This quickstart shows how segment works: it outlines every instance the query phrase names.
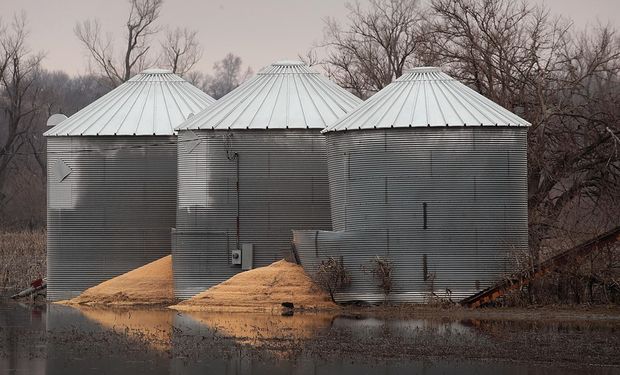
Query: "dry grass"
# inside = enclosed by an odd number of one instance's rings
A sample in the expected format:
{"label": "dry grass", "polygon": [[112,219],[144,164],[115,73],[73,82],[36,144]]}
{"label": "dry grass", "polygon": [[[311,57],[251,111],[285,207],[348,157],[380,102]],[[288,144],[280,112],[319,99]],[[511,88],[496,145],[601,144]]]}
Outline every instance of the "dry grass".
{"label": "dry grass", "polygon": [[[530,284],[524,284],[520,289],[516,289],[506,294],[502,301],[502,305],[516,307],[555,305],[567,304],[572,305],[586,304],[591,305],[620,305],[620,243],[613,243],[603,246],[599,246],[586,255],[565,265],[557,267],[550,272],[540,277],[535,278]],[[532,255],[528,252],[514,253],[517,272],[523,273],[531,271]],[[559,254],[570,246],[566,246],[543,254],[543,260]]]}
{"label": "dry grass", "polygon": [[0,231],[0,295],[6,292],[10,293],[28,287],[31,281],[46,276],[46,229],[38,229],[40,230],[4,231]]}

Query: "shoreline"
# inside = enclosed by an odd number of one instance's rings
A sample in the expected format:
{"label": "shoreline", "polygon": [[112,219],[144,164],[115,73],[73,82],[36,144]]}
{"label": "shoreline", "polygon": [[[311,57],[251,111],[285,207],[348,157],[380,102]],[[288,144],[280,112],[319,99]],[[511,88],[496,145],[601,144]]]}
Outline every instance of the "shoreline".
{"label": "shoreline", "polygon": [[[339,361],[343,359],[359,362],[372,358],[376,361],[457,361],[514,363],[525,366],[532,364],[584,370],[594,367],[620,369],[620,361],[616,351],[620,346],[620,309],[615,307],[574,305],[476,309],[427,306],[399,306],[345,307],[335,311],[296,311],[293,316],[265,313],[197,312],[178,312],[163,306],[68,306],[49,303],[38,307],[58,321],[69,319],[92,328],[75,331],[73,324],[62,329],[56,328],[40,336],[41,342],[62,343],[63,353],[81,353],[83,342],[88,341],[103,356],[132,347],[143,347],[164,358],[181,358],[188,361],[203,361],[244,351],[249,356],[262,359],[281,358]],[[110,342],[117,342],[119,347],[109,349]],[[19,304],[8,299],[0,304]]]}
{"label": "shoreline", "polygon": [[[486,307],[473,309],[457,306],[443,307],[424,305],[414,305],[342,306],[332,309],[293,309],[294,315],[314,315],[323,314],[360,319],[367,318],[378,318],[390,320],[419,318],[424,319],[444,319],[455,320],[470,319],[500,321],[530,321],[534,320],[544,322],[607,322],[616,323],[620,326],[620,306],[610,305],[537,305],[522,307]],[[281,316],[281,309],[262,310],[253,308],[244,309],[240,307],[231,307],[219,309],[215,307],[203,310],[197,309],[176,309],[174,304],[151,304],[143,303],[133,304],[129,303],[115,304],[79,304],[61,303],[64,301],[52,302],[36,301],[33,305],[56,305],[77,308],[83,307],[91,309],[125,311],[129,310],[152,311],[170,310],[180,313],[204,313],[242,315],[254,314],[262,316]],[[21,303],[8,298],[0,298],[0,302]],[[30,301],[22,303],[30,304]]]}

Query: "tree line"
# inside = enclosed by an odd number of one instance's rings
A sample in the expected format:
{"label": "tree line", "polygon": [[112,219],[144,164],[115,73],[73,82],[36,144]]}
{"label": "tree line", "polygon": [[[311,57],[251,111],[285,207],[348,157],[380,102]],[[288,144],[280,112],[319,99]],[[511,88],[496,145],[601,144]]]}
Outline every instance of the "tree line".
{"label": "tree line", "polygon": [[[532,123],[528,133],[528,192],[530,248],[528,254],[515,254],[516,261],[524,268],[620,224],[620,38],[614,25],[591,25],[579,30],[570,19],[552,14],[549,9],[523,0],[431,0],[424,5],[418,0],[370,0],[368,5],[357,3],[348,5],[349,13],[346,20],[327,19],[324,40],[304,56],[309,63],[323,66],[333,80],[362,98],[367,98],[387,85],[409,68],[417,66],[441,66],[442,70]],[[611,289],[620,298],[620,257],[616,247],[592,254],[584,263],[588,266],[572,266],[556,276],[557,280],[551,283],[559,295],[570,295],[577,301],[583,300],[584,284],[592,297],[595,283],[607,301]]]}
{"label": "tree line", "polygon": [[[524,255],[530,262],[620,223],[620,36],[613,25],[595,25],[580,30],[568,19],[552,14],[549,9],[522,1],[496,0],[431,0],[423,4],[417,0],[370,0],[365,3],[349,3],[347,19],[326,18],[323,39],[302,57],[307,63],[321,67],[333,81],[362,98],[368,98],[412,67],[428,65],[440,66],[444,71],[532,123],[528,137],[528,195],[530,230],[530,253]],[[194,70],[203,53],[195,31],[179,28],[162,27],[158,22],[163,0],[129,0],[123,40],[113,40],[96,20],[86,20],[75,25],[75,34],[89,55],[90,75],[71,77],[62,72],[49,72],[42,68],[43,54],[29,49],[26,18],[21,14],[0,23],[0,224],[43,226],[45,221],[45,144],[41,134],[45,129],[45,120],[52,113],[60,112],[70,115],[150,65],[166,66],[218,99],[253,74],[244,68],[240,57],[230,54],[215,64],[213,76]],[[618,258],[607,262],[610,267],[618,267]]]}
{"label": "tree line", "polygon": [[153,66],[164,67],[183,77],[216,99],[224,96],[252,74],[251,68],[244,68],[240,57],[230,53],[214,64],[213,74],[205,74],[193,69],[204,53],[198,41],[197,31],[184,28],[163,27],[158,22],[163,2],[159,0],[130,0],[122,37],[117,40],[95,19],[82,21],[75,25],[74,34],[88,53],[89,74],[73,77],[61,71],[48,71],[43,66],[45,54],[34,50],[29,46],[27,14],[20,13],[8,18],[0,18],[0,228],[17,227],[43,227],[46,221],[46,166],[45,141],[42,135],[46,128],[46,120],[51,114],[60,113],[70,116],[146,68]]}

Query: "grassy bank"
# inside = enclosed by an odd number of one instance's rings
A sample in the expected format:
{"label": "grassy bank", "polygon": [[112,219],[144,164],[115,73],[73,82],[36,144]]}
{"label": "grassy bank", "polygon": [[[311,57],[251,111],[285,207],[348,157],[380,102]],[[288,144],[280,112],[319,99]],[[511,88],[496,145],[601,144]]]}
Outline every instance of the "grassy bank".
{"label": "grassy bank", "polygon": [[0,294],[9,293],[28,287],[31,281],[46,275],[46,230],[40,229],[38,230],[4,231],[0,231]]}

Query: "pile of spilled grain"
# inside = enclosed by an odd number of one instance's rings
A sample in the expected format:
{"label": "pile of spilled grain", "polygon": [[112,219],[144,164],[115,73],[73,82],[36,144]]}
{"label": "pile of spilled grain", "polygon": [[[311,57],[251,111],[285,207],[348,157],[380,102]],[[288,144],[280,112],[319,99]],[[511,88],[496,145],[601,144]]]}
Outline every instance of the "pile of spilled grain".
{"label": "pile of spilled grain", "polygon": [[228,280],[170,308],[183,311],[216,311],[239,312],[278,312],[282,309],[281,305],[284,301],[293,303],[296,309],[313,310],[328,310],[337,308],[328,295],[313,282],[304,271],[302,267],[284,260],[280,260],[268,266],[255,269],[237,274]]}
{"label": "pile of spilled grain", "polygon": [[168,305],[175,302],[173,287],[172,260],[170,255],[121,275],[88,289],[78,296],[70,300],[58,302],[64,304],[97,305]]}

